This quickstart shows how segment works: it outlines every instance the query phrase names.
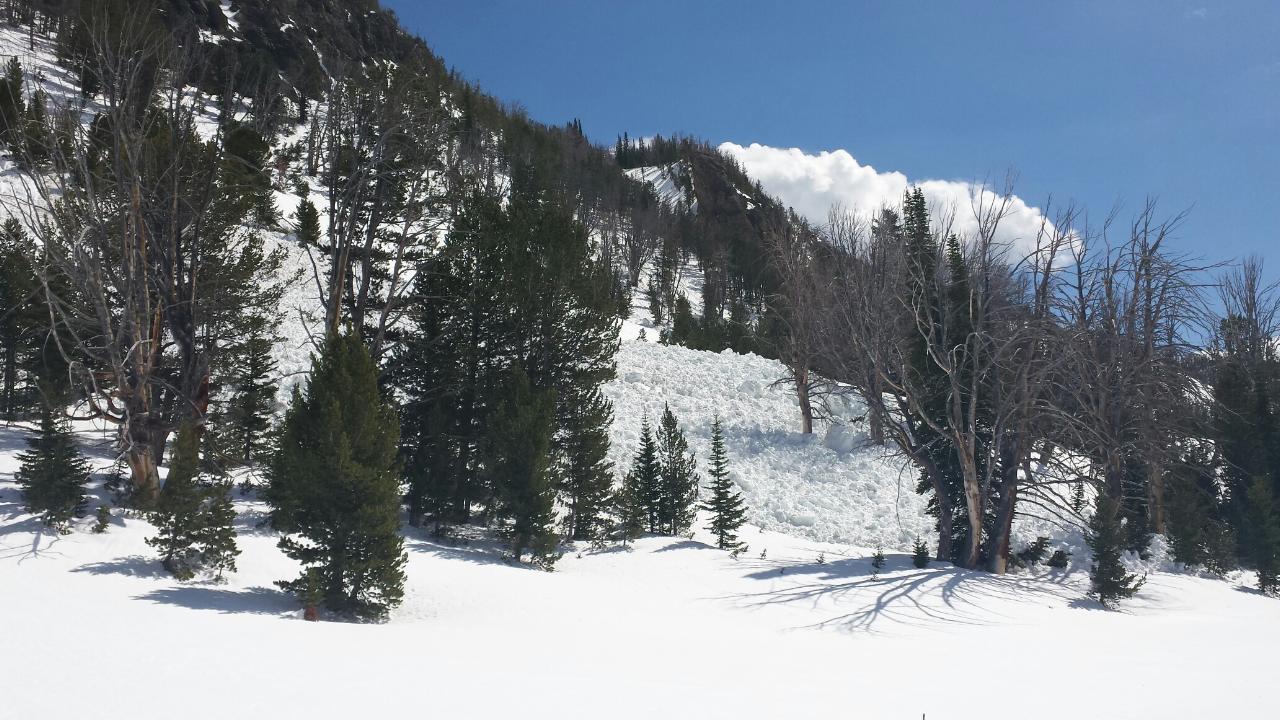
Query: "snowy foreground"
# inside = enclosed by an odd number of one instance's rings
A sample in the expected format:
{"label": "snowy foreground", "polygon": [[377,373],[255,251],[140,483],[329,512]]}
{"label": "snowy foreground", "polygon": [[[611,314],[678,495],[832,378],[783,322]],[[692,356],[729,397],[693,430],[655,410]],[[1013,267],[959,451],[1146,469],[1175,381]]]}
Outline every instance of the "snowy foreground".
{"label": "snowy foreground", "polygon": [[[409,529],[406,600],[386,624],[306,623],[295,602],[271,584],[298,573],[260,523],[266,509],[251,498],[239,499],[240,569],[224,582],[178,583],[165,574],[144,540],[152,531],[141,519],[117,517],[107,535],[91,535],[87,517],[67,536],[50,535],[23,512],[12,476],[23,431],[0,428],[0,717],[203,718],[350,718],[425,715],[470,718],[1138,718],[1267,717],[1275,648],[1280,647],[1280,603],[1230,581],[1157,571],[1121,612],[1106,612],[1084,597],[1088,578],[1078,571],[991,576],[939,564],[917,571],[901,550],[929,524],[898,462],[860,446],[855,431],[824,428],[816,439],[798,436],[785,390],[767,387],[778,367],[762,359],[626,342],[610,394],[617,408],[615,459],[628,458],[642,411],[654,416],[669,401],[702,458],[711,415],[724,415],[734,474],[753,506],[748,553],[736,560],[695,539],[645,538],[630,548],[566,554],[553,574],[503,563],[499,547],[481,537],[446,544]],[[873,575],[870,545],[884,543],[888,565]],[[84,443],[103,465],[102,433],[85,432]]]}

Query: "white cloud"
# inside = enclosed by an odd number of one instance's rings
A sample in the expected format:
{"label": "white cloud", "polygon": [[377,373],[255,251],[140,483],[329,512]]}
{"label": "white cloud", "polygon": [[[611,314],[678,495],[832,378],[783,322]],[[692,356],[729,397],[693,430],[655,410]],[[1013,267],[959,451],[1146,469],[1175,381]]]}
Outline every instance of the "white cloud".
{"label": "white cloud", "polygon": [[[954,231],[961,236],[973,236],[978,228],[972,210],[982,191],[988,202],[995,197],[991,191],[971,182],[931,179],[912,181],[900,171],[881,172],[871,166],[861,164],[848,152],[842,149],[809,154],[797,148],[778,148],[753,143],[748,147],[725,141],[718,148],[738,160],[750,177],[759,181],[765,190],[812,222],[820,225],[826,222],[830,208],[837,204],[867,217],[885,206],[900,206],[905,190],[916,184],[922,188],[936,217],[949,210],[954,210]],[[1042,211],[1013,195],[1008,213],[1000,225],[997,239],[1023,250],[1031,248],[1044,219]]]}

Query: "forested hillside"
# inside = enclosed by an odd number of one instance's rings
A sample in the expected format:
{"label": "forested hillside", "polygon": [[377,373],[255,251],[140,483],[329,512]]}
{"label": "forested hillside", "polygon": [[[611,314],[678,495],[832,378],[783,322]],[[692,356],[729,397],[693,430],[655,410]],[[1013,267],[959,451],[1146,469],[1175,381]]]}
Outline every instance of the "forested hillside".
{"label": "forested hillside", "polygon": [[[1264,283],[1261,259],[1206,261],[1174,254],[1166,242],[1182,220],[1153,203],[1096,225],[1076,206],[1050,208],[1037,236],[1003,241],[1013,187],[983,187],[969,208],[937,207],[916,187],[892,208],[834,208],[827,224],[808,223],[767,194],[732,158],[694,137],[657,137],[593,144],[577,121],[544,125],[457,74],[376,3],[329,0],[8,0],[1,4],[0,173],[0,417],[30,432],[12,479],[23,500],[10,514],[62,533],[115,531],[113,517],[146,524],[155,564],[182,582],[236,573],[244,533],[271,535],[290,576],[269,578],[313,619],[385,619],[403,602],[416,539],[488,543],[511,564],[553,570],[564,555],[628,547],[648,536],[686,537],[706,529],[734,560],[746,551],[737,533],[790,529],[823,541],[891,543],[876,552],[913,550],[917,569],[938,561],[992,576],[1080,568],[1093,601],[1113,609],[1140,592],[1148,570],[1175,568],[1247,580],[1268,595],[1280,589],[1280,292]],[[95,468],[76,449],[90,425],[108,433]],[[787,431],[762,419],[785,391]],[[888,499],[895,467],[912,498]],[[247,526],[236,503],[253,503],[258,522]]]}

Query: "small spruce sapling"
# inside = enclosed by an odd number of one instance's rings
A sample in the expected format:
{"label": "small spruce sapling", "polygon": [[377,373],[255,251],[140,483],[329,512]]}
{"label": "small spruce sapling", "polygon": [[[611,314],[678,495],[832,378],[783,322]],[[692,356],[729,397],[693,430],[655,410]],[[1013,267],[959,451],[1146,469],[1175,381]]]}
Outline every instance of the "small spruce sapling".
{"label": "small spruce sapling", "polygon": [[884,567],[886,562],[886,558],[881,546],[877,545],[874,553],[872,557],[872,565],[875,570],[878,571]]}
{"label": "small spruce sapling", "polygon": [[109,506],[104,504],[99,506],[96,511],[95,522],[92,528],[93,532],[99,534],[106,532],[110,525],[112,516]]}
{"label": "small spruce sapling", "polygon": [[912,560],[915,567],[919,569],[925,568],[929,565],[931,558],[927,543],[922,538],[917,538],[914,543]]}
{"label": "small spruce sapling", "polygon": [[1048,567],[1056,569],[1064,569],[1068,567],[1071,554],[1063,549],[1055,549],[1054,551],[1046,562]]}
{"label": "small spruce sapling", "polygon": [[1145,577],[1140,578],[1135,574],[1129,573],[1123,564],[1121,554],[1125,544],[1125,529],[1119,517],[1119,504],[1109,496],[1099,495],[1094,515],[1090,520],[1087,542],[1094,554],[1090,572],[1090,595],[1105,607],[1113,608],[1118,601],[1132,597],[1145,581]]}
{"label": "small spruce sapling", "polygon": [[1019,567],[1029,567],[1040,563],[1048,552],[1049,538],[1045,536],[1038,536],[1034,542],[1015,554],[1015,565]]}
{"label": "small spruce sapling", "polygon": [[51,408],[45,407],[41,413],[40,423],[36,434],[26,440],[29,449],[18,454],[20,465],[14,477],[21,489],[23,498],[29,512],[39,515],[45,526],[63,531],[73,517],[81,517],[84,513],[86,501],[84,488],[90,469],[88,464],[77,448],[74,436],[66,422],[58,417]]}

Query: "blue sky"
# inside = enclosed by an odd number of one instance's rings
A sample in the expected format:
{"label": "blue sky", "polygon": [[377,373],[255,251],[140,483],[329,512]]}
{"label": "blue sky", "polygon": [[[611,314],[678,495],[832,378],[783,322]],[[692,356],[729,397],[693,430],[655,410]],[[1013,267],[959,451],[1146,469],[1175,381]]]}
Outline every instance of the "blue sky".
{"label": "blue sky", "polygon": [[[710,141],[800,149],[807,153],[844,149],[859,166],[904,173],[909,179],[978,180],[1014,169],[1019,175],[1017,193],[1031,206],[1072,197],[1101,216],[1119,200],[1131,209],[1153,194],[1169,213],[1191,208],[1177,247],[1215,261],[1254,252],[1269,257],[1271,277],[1280,277],[1280,233],[1275,216],[1280,190],[1280,2],[984,2],[857,3],[853,2],[653,1],[646,2],[473,0],[457,3],[388,0],[403,22],[460,72],[500,98],[521,104],[538,120],[559,124],[577,116],[592,139],[608,144],[624,130],[635,136],[681,132]],[[822,183],[847,162],[802,168],[806,182]],[[806,164],[807,156],[794,153],[773,160]]]}

